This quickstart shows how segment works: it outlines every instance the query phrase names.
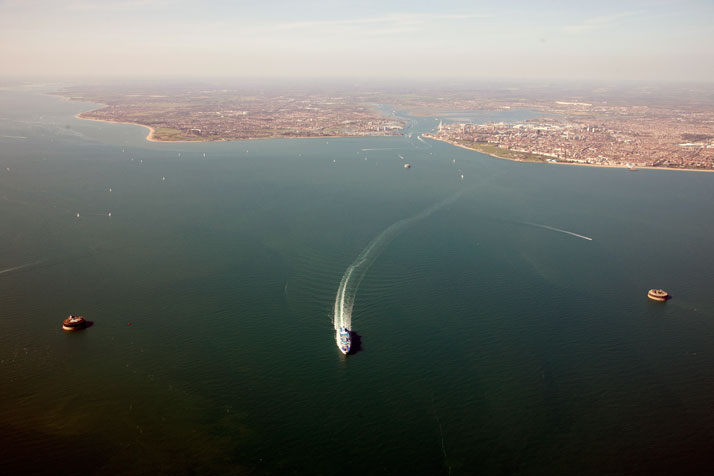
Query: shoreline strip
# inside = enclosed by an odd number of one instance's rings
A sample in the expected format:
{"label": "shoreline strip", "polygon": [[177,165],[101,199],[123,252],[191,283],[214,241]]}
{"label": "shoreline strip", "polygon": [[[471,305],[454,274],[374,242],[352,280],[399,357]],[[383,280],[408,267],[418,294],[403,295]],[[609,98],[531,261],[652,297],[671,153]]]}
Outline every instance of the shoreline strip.
{"label": "shoreline strip", "polygon": [[147,125],[134,122],[120,121],[105,119],[101,119],[89,117],[84,117],[81,115],[89,112],[93,112],[94,110],[77,113],[74,117],[78,119],[113,124],[123,124],[134,125],[150,129],[145,139],[150,142],[171,143],[194,143],[244,141],[266,140],[277,139],[322,139],[345,138],[359,138],[382,137],[402,137],[399,135],[346,135],[302,136],[282,136],[260,137],[254,137],[235,139],[228,139],[224,138],[216,139],[176,140],[162,140],[154,138],[155,128]]}
{"label": "shoreline strip", "polygon": [[[567,165],[591,167],[604,168],[630,169],[625,165],[610,165],[590,164],[570,162],[551,162],[529,161],[513,159],[498,156],[487,152],[483,152],[445,139],[441,139],[427,134],[426,138],[445,143],[471,151],[476,152],[499,159],[513,162],[549,165]],[[684,168],[664,167],[642,166],[635,166],[635,171],[640,169],[651,170],[679,171],[698,172],[714,172],[714,169],[700,169]]]}

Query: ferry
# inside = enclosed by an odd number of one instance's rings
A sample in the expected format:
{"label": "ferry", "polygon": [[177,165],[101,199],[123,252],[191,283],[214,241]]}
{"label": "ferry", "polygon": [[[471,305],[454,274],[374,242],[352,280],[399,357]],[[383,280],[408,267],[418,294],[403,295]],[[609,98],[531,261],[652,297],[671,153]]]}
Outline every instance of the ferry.
{"label": "ferry", "polygon": [[346,355],[350,352],[351,346],[351,334],[348,328],[344,327],[340,327],[340,328],[336,330],[336,340],[338,347],[342,353]]}

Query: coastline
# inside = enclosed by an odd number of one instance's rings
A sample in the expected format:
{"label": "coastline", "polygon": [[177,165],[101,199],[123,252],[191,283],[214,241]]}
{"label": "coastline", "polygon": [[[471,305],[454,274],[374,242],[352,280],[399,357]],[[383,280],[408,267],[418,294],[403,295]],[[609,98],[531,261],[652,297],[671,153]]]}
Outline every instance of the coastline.
{"label": "coastline", "polygon": [[106,120],[80,116],[85,113],[77,113],[74,117],[78,119],[91,121],[108,123],[113,124],[126,124],[140,126],[148,129],[149,131],[145,139],[152,142],[199,142],[197,141],[168,141],[158,140],[152,137],[156,130],[153,127],[133,122],[115,121]]}
{"label": "coastline", "polygon": [[[566,165],[590,167],[603,168],[629,169],[629,167],[625,165],[610,165],[592,164],[569,162],[552,162],[530,161],[513,159],[502,157],[489,153],[480,151],[445,139],[441,139],[428,135],[424,138],[446,143],[453,146],[462,148],[467,150],[484,154],[498,159],[521,163],[528,163],[548,165]],[[657,170],[676,171],[699,172],[714,172],[714,169],[700,169],[684,168],[664,167],[642,166],[635,166],[633,171],[642,170]]]}
{"label": "coastline", "polygon": [[[153,135],[155,131],[153,127],[133,122],[113,121],[81,116],[83,114],[97,110],[97,108],[81,112],[74,115],[74,118],[84,120],[99,122],[118,124],[126,124],[140,126],[149,129],[149,131],[145,139],[152,142],[179,142],[177,141],[165,141],[154,139]],[[50,96],[56,97],[69,102],[77,100],[77,99],[56,93],[46,93]],[[106,106],[106,104],[98,103],[94,103],[102,106]],[[88,103],[92,101],[84,101]]]}
{"label": "coastline", "polygon": [[154,138],[155,128],[147,125],[134,122],[107,120],[81,116],[86,112],[82,112],[73,116],[78,119],[115,124],[123,124],[134,125],[150,129],[145,139],[148,141],[163,143],[197,143],[243,141],[270,140],[275,139],[319,139],[342,138],[386,137],[400,137],[400,135],[334,135],[312,136],[281,136],[259,137],[252,137],[236,139],[225,139],[227,138],[211,139],[181,140],[163,140]]}
{"label": "coastline", "polygon": [[[146,128],[149,131],[144,139],[151,142],[166,143],[197,143],[243,141],[267,140],[274,139],[319,139],[342,138],[385,137],[400,137],[397,135],[366,135],[362,136],[348,135],[313,136],[282,136],[262,137],[235,139],[224,139],[170,140],[161,140],[154,137],[155,129],[154,127],[134,122],[107,120],[88,117],[84,117],[81,115],[94,110],[77,113],[74,117],[78,119],[115,124],[123,124],[134,125]],[[629,169],[628,165],[614,165],[592,164],[569,162],[553,162],[533,161],[513,159],[492,154],[493,153],[483,152],[449,140],[437,138],[428,133],[426,134],[421,134],[424,138],[446,143],[450,145],[471,151],[481,153],[502,160],[521,163],[528,163],[548,165],[566,165],[603,168]],[[714,172],[714,169],[701,169],[645,166],[636,166],[632,171],[641,170],[659,170],[693,172]]]}

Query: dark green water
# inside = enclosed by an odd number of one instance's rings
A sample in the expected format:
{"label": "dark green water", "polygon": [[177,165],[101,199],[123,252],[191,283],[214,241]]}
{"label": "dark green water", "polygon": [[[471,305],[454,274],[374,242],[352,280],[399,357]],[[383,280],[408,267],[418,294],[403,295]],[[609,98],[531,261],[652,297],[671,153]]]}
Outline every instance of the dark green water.
{"label": "dark green water", "polygon": [[[144,128],[76,120],[73,115],[92,106],[25,91],[0,91],[0,413],[0,469],[5,474],[72,472],[76,474],[683,474],[706,473],[714,469],[714,298],[714,174],[518,164],[413,137],[186,144],[148,143]],[[459,192],[460,198],[401,231],[375,260],[356,293],[352,322],[361,344],[355,354],[344,358],[335,346],[331,319],[336,291],[345,270],[373,238],[391,225]],[[95,324],[81,333],[67,334],[59,326],[68,313],[83,314]],[[675,298],[663,305],[647,300],[647,289],[665,287]],[[522,223],[545,225],[592,237],[592,241]],[[422,118],[414,122],[412,132],[428,130],[438,122]],[[405,171],[400,154],[414,167]]]}

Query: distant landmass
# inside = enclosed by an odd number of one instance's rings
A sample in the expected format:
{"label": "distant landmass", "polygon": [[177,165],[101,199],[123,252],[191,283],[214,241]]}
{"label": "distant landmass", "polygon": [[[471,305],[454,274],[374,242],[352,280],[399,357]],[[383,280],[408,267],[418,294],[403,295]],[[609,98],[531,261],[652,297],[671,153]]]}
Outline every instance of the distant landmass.
{"label": "distant landmass", "polygon": [[362,98],[310,91],[256,90],[173,88],[167,90],[142,87],[125,89],[107,86],[99,87],[71,87],[58,93],[70,99],[105,104],[102,108],[83,113],[76,116],[83,119],[136,124],[151,129],[147,139],[157,141],[214,141],[283,138],[385,136],[398,134],[404,123],[393,117],[386,117],[378,111],[376,105]]}
{"label": "distant landmass", "polygon": [[[146,139],[160,141],[212,141],[283,138],[383,136],[399,135],[405,123],[389,110],[397,109],[413,115],[437,116],[442,119],[437,130],[424,136],[510,160],[637,168],[650,167],[696,170],[714,170],[714,94],[709,86],[616,85],[604,86],[543,85],[539,86],[489,85],[466,86],[382,87],[241,87],[203,84],[188,86],[173,85],[75,86],[57,93],[67,98],[104,104],[102,108],[79,114],[82,119],[138,124],[151,129]],[[481,122],[468,119],[468,111],[496,110],[529,109],[543,116],[521,122]]]}

